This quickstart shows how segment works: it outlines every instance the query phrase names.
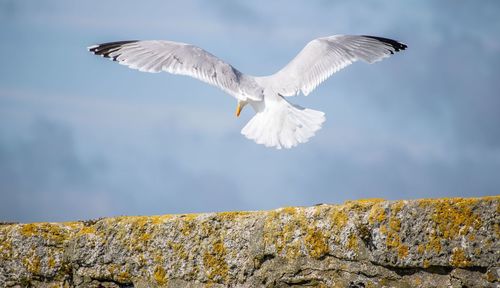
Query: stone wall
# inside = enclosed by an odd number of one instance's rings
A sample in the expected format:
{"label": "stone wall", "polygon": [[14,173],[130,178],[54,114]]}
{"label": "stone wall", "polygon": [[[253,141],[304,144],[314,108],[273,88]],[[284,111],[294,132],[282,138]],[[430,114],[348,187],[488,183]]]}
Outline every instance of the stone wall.
{"label": "stone wall", "polygon": [[277,287],[303,286],[330,287],[498,287],[500,268],[500,196],[467,199],[441,199],[402,201],[364,200],[348,202],[342,205],[321,205],[310,207],[289,207],[270,211],[121,217],[62,223],[0,224],[0,287]]}

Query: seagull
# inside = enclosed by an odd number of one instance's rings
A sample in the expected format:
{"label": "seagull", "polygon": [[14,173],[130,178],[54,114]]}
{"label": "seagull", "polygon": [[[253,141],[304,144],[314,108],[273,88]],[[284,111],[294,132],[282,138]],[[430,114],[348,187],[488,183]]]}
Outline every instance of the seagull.
{"label": "seagull", "polygon": [[89,46],[88,50],[94,54],[108,58],[130,68],[145,72],[157,73],[163,71],[174,74],[187,75],[220,88],[237,100],[236,114],[238,118],[244,107],[249,103],[256,115],[240,130],[243,135],[259,144],[279,149],[292,147],[308,141],[322,125],[325,120],[324,112],[301,107],[288,101],[288,97],[301,93],[305,96],[309,95],[317,86],[339,70],[359,60],[369,63],[377,62],[399,51],[407,49],[407,45],[391,39],[364,35],[335,35],[315,39],[311,41],[283,68],[273,75],[260,77],[244,74],[226,62],[199,47],[190,44],[161,40],[153,40],[141,41],[137,40],[112,42]]}

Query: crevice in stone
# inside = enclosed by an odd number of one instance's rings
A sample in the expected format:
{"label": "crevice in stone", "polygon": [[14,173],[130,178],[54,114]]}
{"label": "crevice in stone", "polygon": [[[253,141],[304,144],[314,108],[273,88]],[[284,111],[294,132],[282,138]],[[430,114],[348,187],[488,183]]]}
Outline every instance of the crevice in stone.
{"label": "crevice in stone", "polygon": [[473,266],[469,267],[462,267],[458,269],[461,269],[473,272],[479,272],[483,274],[487,273],[488,269],[488,267],[476,266]]}
{"label": "crevice in stone", "polygon": [[385,268],[386,269],[395,272],[397,275],[402,276],[410,276],[415,274],[419,272],[424,272],[432,274],[445,275],[449,275],[454,268],[453,267],[445,266],[437,266],[439,265],[430,266],[426,268],[418,267],[398,267],[380,264],[375,262],[371,262],[373,265]]}
{"label": "crevice in stone", "polygon": [[131,283],[123,283],[112,279],[96,278],[91,278],[91,282],[95,281],[99,283],[100,286],[97,287],[107,287],[102,284],[111,283],[119,287],[120,288],[134,288],[134,284],[130,282]]}
{"label": "crevice in stone", "polygon": [[264,254],[262,258],[260,259],[260,263],[261,265],[265,263],[267,261],[269,261],[275,258],[276,256],[273,254]]}
{"label": "crevice in stone", "polygon": [[357,281],[359,282],[350,282],[348,287],[347,285],[348,288],[365,288],[365,284],[363,282]]}
{"label": "crevice in stone", "polygon": [[483,274],[487,272],[487,267],[476,266],[466,267],[462,267],[458,268],[456,267],[436,265],[432,265],[426,268],[420,267],[397,267],[386,265],[382,265],[375,262],[370,263],[376,266],[382,267],[394,272],[400,276],[410,276],[420,272],[430,273],[431,274],[446,275],[450,275],[453,270],[457,269],[461,269],[474,272],[479,272]]}
{"label": "crevice in stone", "polygon": [[362,241],[369,251],[373,251],[376,249],[376,245],[373,242],[372,230],[369,228],[368,224],[363,222],[364,223],[359,223],[356,227],[359,236]]}
{"label": "crevice in stone", "polygon": [[297,286],[301,287],[308,286],[312,286],[316,287],[317,286],[321,284],[319,283],[324,283],[318,278],[311,278],[295,279],[291,278],[293,279],[283,279],[279,281],[289,286],[290,287]]}
{"label": "crevice in stone", "polygon": [[255,257],[254,260],[255,260],[254,265],[254,272],[262,267],[263,264],[267,262],[272,260],[272,259],[276,258],[276,255],[272,254],[262,254],[264,255],[259,255],[259,257]]}

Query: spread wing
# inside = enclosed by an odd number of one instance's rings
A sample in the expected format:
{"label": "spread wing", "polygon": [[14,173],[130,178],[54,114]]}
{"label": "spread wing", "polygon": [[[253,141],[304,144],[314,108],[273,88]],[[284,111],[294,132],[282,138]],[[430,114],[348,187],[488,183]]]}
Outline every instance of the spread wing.
{"label": "spread wing", "polygon": [[405,50],[408,46],[394,40],[385,38],[370,36],[340,35],[333,36],[316,39],[308,43],[298,55],[280,71],[273,75],[266,77],[269,84],[279,93],[284,96],[293,96],[301,92],[306,96],[316,88],[321,83],[333,74],[343,68],[359,60],[371,63],[381,60],[401,50]]}
{"label": "spread wing", "polygon": [[198,47],[188,44],[169,41],[152,40],[150,41],[124,41],[105,43],[92,46],[88,48],[90,52],[113,60],[121,64],[140,71],[155,73],[163,71],[171,73],[190,76],[220,88],[224,91],[238,99],[243,101],[248,99],[255,100],[262,100],[262,90],[253,77],[242,73],[227,63],[204,50]]}

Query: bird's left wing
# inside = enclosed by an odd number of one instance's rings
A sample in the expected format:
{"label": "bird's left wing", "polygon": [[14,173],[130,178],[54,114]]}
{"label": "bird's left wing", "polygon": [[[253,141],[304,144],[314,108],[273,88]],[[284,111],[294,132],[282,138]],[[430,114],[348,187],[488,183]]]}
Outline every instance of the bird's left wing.
{"label": "bird's left wing", "polygon": [[190,76],[210,84],[218,87],[229,94],[240,100],[244,101],[248,99],[255,100],[261,100],[263,96],[261,87],[255,82],[254,77],[242,73],[224,61],[204,50],[196,46],[184,43],[158,40],[151,40],[149,41],[124,41],[105,43],[92,46],[88,48],[90,52],[105,57],[134,69],[145,72],[157,73],[163,71],[171,73]]}
{"label": "bird's left wing", "polygon": [[330,37],[318,38],[309,42],[295,58],[282,69],[275,74],[267,77],[262,77],[275,91],[284,96],[293,96],[301,92],[306,96],[321,83],[333,74],[343,68],[359,60],[371,63],[381,60],[400,50],[405,50],[408,46],[394,40],[380,37],[368,36],[346,35],[335,35]]}

